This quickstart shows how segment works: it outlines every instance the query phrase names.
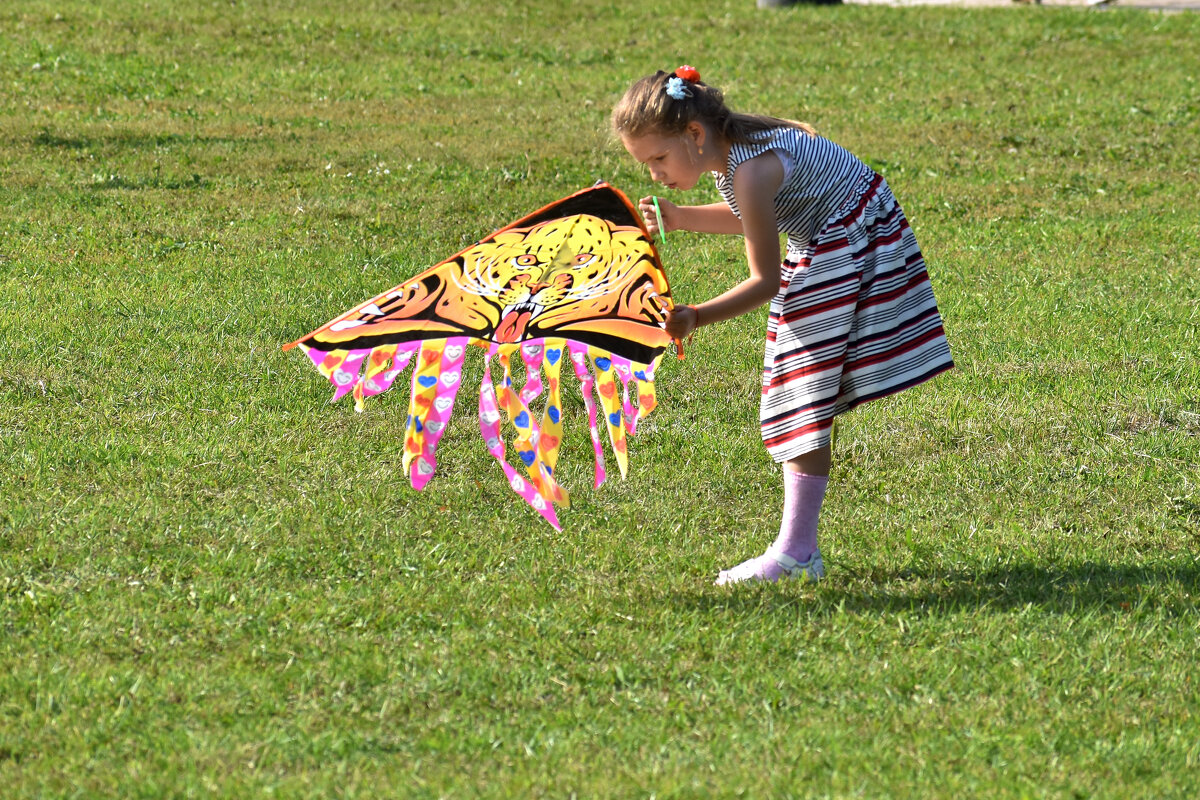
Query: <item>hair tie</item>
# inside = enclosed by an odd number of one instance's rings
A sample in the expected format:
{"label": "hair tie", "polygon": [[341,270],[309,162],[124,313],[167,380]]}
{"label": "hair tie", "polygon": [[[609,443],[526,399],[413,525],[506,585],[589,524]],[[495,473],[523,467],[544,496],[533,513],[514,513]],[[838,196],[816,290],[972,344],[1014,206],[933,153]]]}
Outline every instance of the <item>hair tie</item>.
{"label": "hair tie", "polygon": [[699,71],[688,65],[683,65],[676,69],[673,75],[667,79],[665,90],[670,97],[676,100],[681,100],[692,97],[693,93],[688,84],[698,83],[700,79]]}
{"label": "hair tie", "polygon": [[667,94],[674,100],[681,100],[692,95],[692,90],[687,87],[682,78],[678,78],[673,75],[667,79]]}

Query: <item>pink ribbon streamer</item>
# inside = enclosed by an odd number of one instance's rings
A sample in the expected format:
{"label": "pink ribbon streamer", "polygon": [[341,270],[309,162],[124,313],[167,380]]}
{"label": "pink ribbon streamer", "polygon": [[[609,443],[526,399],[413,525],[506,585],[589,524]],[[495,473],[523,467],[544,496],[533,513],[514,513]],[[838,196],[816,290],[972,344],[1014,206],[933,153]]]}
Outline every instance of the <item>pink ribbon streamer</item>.
{"label": "pink ribbon streamer", "polygon": [[[490,372],[491,360],[498,350],[494,344],[486,356],[484,374],[480,389],[479,409],[480,429],[488,450],[501,466],[511,488],[556,529],[561,530],[553,504],[541,495],[531,481],[518,474],[505,458],[505,447],[500,431],[501,414]],[[506,385],[506,391],[511,392],[511,385]]]}
{"label": "pink ribbon streamer", "polygon": [[597,407],[593,394],[594,380],[586,364],[587,346],[569,340],[568,346],[572,363],[577,377],[580,381],[585,407],[588,413],[590,434],[595,456],[595,477],[594,488],[598,488],[606,480],[606,474],[603,450],[598,426]]}
{"label": "pink ribbon streamer", "polygon": [[421,454],[416,461],[411,480],[414,488],[420,490],[429,482],[436,468],[435,451],[452,414],[456,396],[461,384],[461,372],[469,339],[464,336],[446,339],[435,396],[422,421],[424,432]]}

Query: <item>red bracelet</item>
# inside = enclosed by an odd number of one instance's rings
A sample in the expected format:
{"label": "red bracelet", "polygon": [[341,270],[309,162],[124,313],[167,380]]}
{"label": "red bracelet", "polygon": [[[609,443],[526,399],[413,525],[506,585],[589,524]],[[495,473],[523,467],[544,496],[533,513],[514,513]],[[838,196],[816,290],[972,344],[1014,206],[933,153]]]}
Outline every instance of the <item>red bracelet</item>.
{"label": "red bracelet", "polygon": [[699,311],[697,306],[691,306],[696,316],[696,323],[695,328],[700,328],[701,324]]}

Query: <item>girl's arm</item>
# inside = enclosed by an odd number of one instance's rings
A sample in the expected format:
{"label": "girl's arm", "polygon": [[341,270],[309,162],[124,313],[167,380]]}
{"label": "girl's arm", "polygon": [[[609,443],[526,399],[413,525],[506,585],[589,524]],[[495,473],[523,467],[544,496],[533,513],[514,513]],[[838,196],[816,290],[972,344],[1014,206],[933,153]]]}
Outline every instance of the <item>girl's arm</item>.
{"label": "girl's arm", "polygon": [[774,207],[774,198],[783,178],[783,167],[778,157],[771,153],[765,153],[741,164],[734,176],[734,192],[741,214],[740,227],[746,242],[749,277],[719,296],[694,307],[680,306],[668,317],[666,331],[675,338],[683,338],[701,324],[710,324],[735,317],[757,308],[771,300],[779,290],[780,274],[780,251],[779,236]]}
{"label": "girl's arm", "polygon": [[678,225],[680,229],[703,233],[722,234],[743,234],[743,224],[726,203],[720,202],[701,206],[692,206],[678,207],[680,224]]}

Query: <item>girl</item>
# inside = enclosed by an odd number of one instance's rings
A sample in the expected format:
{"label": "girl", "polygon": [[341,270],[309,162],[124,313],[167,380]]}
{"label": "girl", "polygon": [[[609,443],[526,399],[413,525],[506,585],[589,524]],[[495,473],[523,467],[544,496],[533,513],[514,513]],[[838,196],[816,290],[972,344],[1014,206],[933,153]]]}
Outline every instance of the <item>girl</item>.
{"label": "girl", "polygon": [[[760,406],[761,433],[770,456],[783,465],[785,491],[781,530],[766,552],[719,574],[717,584],[775,580],[788,576],[818,580],[825,574],[817,542],[817,523],[831,465],[831,433],[834,416],[865,402],[917,385],[952,367],[951,355],[921,253],[905,217],[885,181],[851,153],[798,122],[730,111],[719,89],[702,83],[694,67],[682,66],[673,73],[658,72],[634,82],[612,112],[612,128],[632,157],[649,168],[652,179],[672,189],[690,189],[705,171],[712,174],[723,202],[700,206],[681,206],[647,197],[638,204],[651,232],[677,230],[744,235],[750,276],[722,294],[697,305],[677,305],[667,319],[666,330],[673,338],[684,339],[700,326],[718,323],[770,303]],[[787,234],[787,256],[781,263],[779,233]]]}

